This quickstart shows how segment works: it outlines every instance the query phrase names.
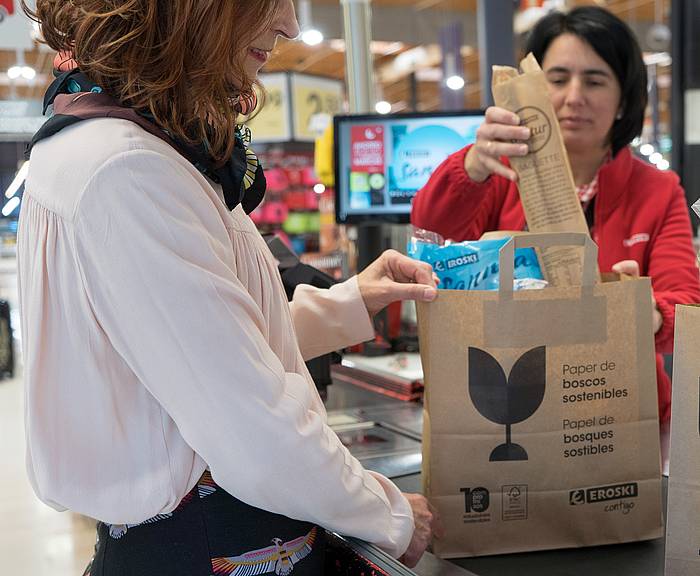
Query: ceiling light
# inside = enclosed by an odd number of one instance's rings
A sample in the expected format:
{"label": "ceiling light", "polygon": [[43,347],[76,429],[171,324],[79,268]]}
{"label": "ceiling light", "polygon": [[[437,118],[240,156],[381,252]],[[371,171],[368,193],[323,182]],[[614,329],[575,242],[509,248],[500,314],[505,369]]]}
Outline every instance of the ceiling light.
{"label": "ceiling light", "polygon": [[310,46],[315,46],[321,43],[324,39],[323,33],[316,29],[312,28],[306,30],[302,32],[301,36],[301,40],[306,44]]}
{"label": "ceiling light", "polygon": [[306,44],[310,46],[315,46],[321,43],[324,38],[322,33],[312,25],[311,5],[310,0],[299,0],[298,4],[299,24],[302,32],[301,35],[301,40]]}
{"label": "ceiling light", "polygon": [[20,202],[20,197],[13,197],[3,206],[2,211],[2,215],[6,217],[12,214],[13,211],[19,206]]}
{"label": "ceiling light", "polygon": [[446,83],[447,87],[455,91],[459,90],[463,88],[465,84],[463,77],[456,75],[452,75],[447,78]]}
{"label": "ceiling light", "polygon": [[29,66],[23,65],[16,65],[9,68],[7,72],[9,79],[14,80],[21,78],[28,80],[33,80],[37,74],[35,69]]}
{"label": "ceiling light", "polygon": [[649,161],[653,164],[658,164],[663,158],[662,154],[658,152],[653,152],[649,157]]}
{"label": "ceiling light", "polygon": [[383,100],[376,103],[375,108],[376,112],[383,115],[385,114],[389,114],[392,109],[392,105],[388,102]]}
{"label": "ceiling light", "polygon": [[464,87],[465,83],[463,76],[460,74],[461,62],[461,55],[459,58],[459,66],[458,63],[458,56],[448,51],[444,56],[444,64],[443,68],[444,72],[445,82],[448,88],[455,91],[460,90]]}
{"label": "ceiling light", "polygon": [[655,151],[654,146],[648,143],[642,145],[639,150],[642,155],[647,156],[651,155]]}
{"label": "ceiling light", "polygon": [[314,185],[313,189],[315,193],[320,195],[324,193],[326,189],[325,185],[322,183],[318,183]]}
{"label": "ceiling light", "polygon": [[663,170],[668,170],[670,167],[670,163],[665,159],[660,160],[656,165],[658,169]]}
{"label": "ceiling light", "polygon": [[29,161],[25,161],[20,168],[17,173],[10,185],[7,189],[5,193],[6,198],[12,198],[17,192],[25,180],[28,173],[29,165]]}

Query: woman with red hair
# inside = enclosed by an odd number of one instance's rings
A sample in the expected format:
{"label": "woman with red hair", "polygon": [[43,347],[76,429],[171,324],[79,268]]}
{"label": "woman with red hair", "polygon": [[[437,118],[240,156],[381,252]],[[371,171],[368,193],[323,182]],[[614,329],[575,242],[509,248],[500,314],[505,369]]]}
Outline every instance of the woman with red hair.
{"label": "woman with red hair", "polygon": [[387,478],[364,469],[327,425],[325,411],[303,360],[373,337],[371,316],[395,299],[434,299],[436,285],[429,267],[388,251],[357,277],[325,291],[302,286],[288,305],[276,263],[247,214],[259,204],[265,191],[264,171],[250,146],[250,133],[236,121],[256,107],[253,86],[278,37],[294,38],[299,32],[291,0],[38,0],[32,16],[39,22],[46,42],[59,52],[57,78],[44,99],[53,114],[33,140],[18,233],[19,272],[26,393],[27,466],[32,485],[41,499],[58,510],[69,509],[98,520],[98,540],[91,573],[102,576],[210,576],[214,574],[321,574],[324,568],[324,528],[369,540],[410,565],[417,563],[437,521],[423,496],[402,494]]}

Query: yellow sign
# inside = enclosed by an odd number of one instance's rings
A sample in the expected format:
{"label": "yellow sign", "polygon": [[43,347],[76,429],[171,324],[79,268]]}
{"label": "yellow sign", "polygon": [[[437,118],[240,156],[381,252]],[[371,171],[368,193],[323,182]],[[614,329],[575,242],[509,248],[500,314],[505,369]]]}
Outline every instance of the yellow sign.
{"label": "yellow sign", "polygon": [[252,143],[281,142],[291,140],[292,136],[291,130],[290,113],[289,85],[287,76],[285,73],[269,74],[259,75],[267,96],[259,101],[265,101],[262,109],[250,120],[246,122],[252,133]]}
{"label": "yellow sign", "polygon": [[341,81],[300,74],[273,73],[259,75],[266,94],[262,109],[250,120],[246,122],[251,130],[253,143],[283,142],[292,140],[312,142],[320,135],[317,130],[318,125],[314,126],[313,121],[319,114],[334,115],[342,111],[343,97],[343,85]]}
{"label": "yellow sign", "polygon": [[294,128],[293,134],[296,141],[314,141],[319,134],[312,128],[312,118],[318,114],[327,114],[331,116],[342,111],[343,95],[343,85],[340,81],[299,74],[291,75]]}

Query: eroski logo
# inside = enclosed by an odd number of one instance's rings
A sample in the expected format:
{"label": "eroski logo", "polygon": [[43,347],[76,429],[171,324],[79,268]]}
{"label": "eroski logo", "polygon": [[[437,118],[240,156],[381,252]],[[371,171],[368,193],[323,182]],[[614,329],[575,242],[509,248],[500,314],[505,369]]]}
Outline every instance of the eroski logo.
{"label": "eroski logo", "polygon": [[638,483],[626,483],[624,484],[608,485],[570,491],[569,496],[570,505],[574,505],[591,504],[625,498],[636,498],[638,495]]}

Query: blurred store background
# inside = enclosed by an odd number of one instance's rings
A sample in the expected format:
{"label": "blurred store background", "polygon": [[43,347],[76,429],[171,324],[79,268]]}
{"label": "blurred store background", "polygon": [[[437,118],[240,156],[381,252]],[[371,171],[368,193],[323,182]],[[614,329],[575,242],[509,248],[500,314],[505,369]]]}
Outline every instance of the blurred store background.
{"label": "blurred store background", "polygon": [[[650,101],[643,136],[634,143],[637,153],[663,170],[672,167],[690,178],[691,168],[682,166],[683,146],[677,125],[683,127],[683,86],[679,77],[674,93],[677,55],[674,59],[672,6],[685,4],[668,0],[506,0],[371,0],[371,50],[374,103],[377,114],[483,108],[488,102],[488,83],[484,83],[484,40],[478,31],[489,28],[496,12],[512,14],[512,54],[509,65],[519,60],[527,31],[549,10],[591,4],[604,6],[631,24],[644,50],[649,74]],[[265,232],[284,232],[297,252],[311,260],[341,250],[352,250],[347,243],[347,232],[335,230],[332,178],[314,171],[314,143],[328,125],[330,116],[347,110],[345,49],[343,7],[340,0],[297,0],[297,9],[303,31],[300,41],[282,41],[264,70],[263,83],[268,91],[266,107],[251,124],[254,142],[269,172],[270,188],[266,203],[255,214],[256,221]],[[52,77],[52,53],[36,41],[38,32],[19,12],[19,0],[0,0],[0,14],[5,15],[0,27],[0,189],[5,191],[0,222],[0,250],[11,252],[22,191],[24,145],[41,123],[41,98]],[[499,34],[498,43],[510,48],[510,39]],[[698,194],[695,186],[686,186],[691,200]],[[325,265],[341,262],[333,258],[322,260]],[[690,55],[688,65],[700,66]],[[486,21],[478,12],[489,10]]]}
{"label": "blurred store background", "polygon": [[[266,91],[265,106],[249,123],[253,134],[252,144],[266,168],[268,190],[264,203],[251,215],[263,234],[275,235],[302,260],[334,279],[346,278],[362,265],[362,253],[367,244],[405,246],[406,218],[387,219],[379,242],[372,242],[370,230],[337,216],[334,154],[333,116],[357,111],[376,115],[376,122],[385,115],[409,113],[430,114],[467,111],[478,116],[490,103],[490,65],[513,65],[521,58],[527,32],[548,11],[599,4],[629,23],[642,46],[648,71],[650,95],[643,135],[632,144],[636,154],[661,170],[674,169],[681,175],[690,204],[700,197],[700,33],[700,0],[396,0],[295,0],[302,31],[300,39],[280,42],[261,78]],[[14,337],[4,346],[19,352],[15,251],[17,224],[27,166],[24,151],[34,132],[43,124],[42,97],[52,78],[53,53],[39,42],[38,29],[21,13],[20,0],[0,0],[0,299],[9,303],[7,315]],[[8,368],[0,366],[0,440],[2,465],[0,474],[0,574],[76,574],[85,566],[95,539],[91,522],[74,515],[59,515],[36,501],[23,473],[21,357]],[[394,357],[386,362],[374,359],[353,370],[351,361],[334,370],[334,381],[353,384],[362,373],[368,389],[396,399],[413,400],[420,397],[420,368],[413,365],[415,357]],[[390,311],[379,328],[374,351],[378,353],[393,335],[393,350],[415,351],[415,323],[409,309]],[[353,62],[369,84],[362,89],[372,100],[359,105],[353,98],[359,75],[348,66],[347,53],[362,54],[358,31],[367,41],[370,62]],[[366,31],[350,24],[358,5],[372,15]],[[328,366],[316,366],[318,382],[327,382]],[[338,387],[328,406],[332,409],[345,388]],[[370,376],[392,372],[392,378]]]}

